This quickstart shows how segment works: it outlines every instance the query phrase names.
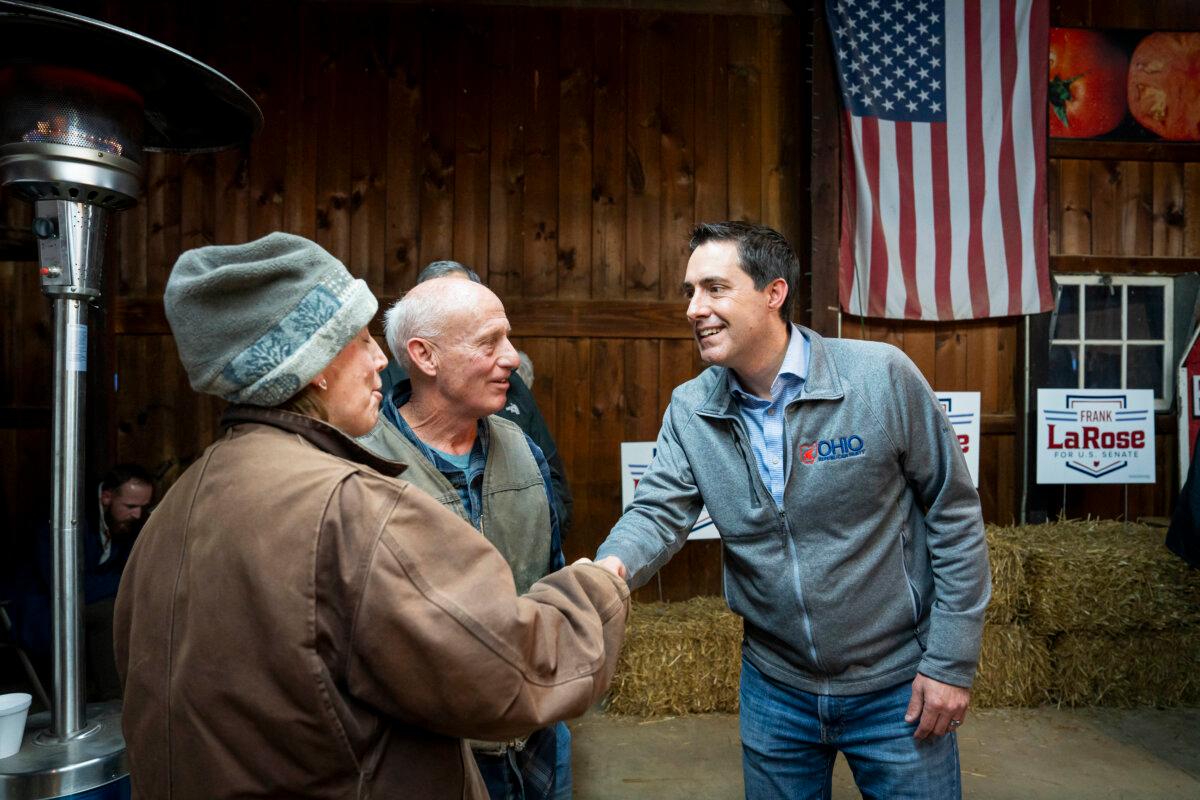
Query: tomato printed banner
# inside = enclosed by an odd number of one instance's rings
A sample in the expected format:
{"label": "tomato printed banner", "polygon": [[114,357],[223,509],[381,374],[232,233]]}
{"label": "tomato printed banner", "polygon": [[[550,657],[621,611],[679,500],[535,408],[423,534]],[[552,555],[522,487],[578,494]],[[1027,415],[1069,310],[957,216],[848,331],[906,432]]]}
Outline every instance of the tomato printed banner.
{"label": "tomato printed banner", "polygon": [[1037,466],[1038,484],[1153,483],[1155,479],[1154,399],[1152,390],[1078,389],[1038,389]]}
{"label": "tomato printed banner", "polygon": [[980,411],[980,392],[937,392],[936,396],[952,425],[961,448],[975,487],[979,487],[979,454],[981,442]]}
{"label": "tomato printed banner", "polygon": [[[656,442],[621,442],[622,507],[627,508],[633,499],[637,484],[652,462],[656,449]],[[706,508],[702,508],[699,516],[693,526],[687,540],[718,539],[719,533]]]}
{"label": "tomato printed banner", "polygon": [[1051,28],[1049,51],[1049,132],[1051,137],[1132,141],[1200,141],[1200,95],[1196,90],[1196,75],[1200,73],[1200,32],[1175,32],[1103,29]]}

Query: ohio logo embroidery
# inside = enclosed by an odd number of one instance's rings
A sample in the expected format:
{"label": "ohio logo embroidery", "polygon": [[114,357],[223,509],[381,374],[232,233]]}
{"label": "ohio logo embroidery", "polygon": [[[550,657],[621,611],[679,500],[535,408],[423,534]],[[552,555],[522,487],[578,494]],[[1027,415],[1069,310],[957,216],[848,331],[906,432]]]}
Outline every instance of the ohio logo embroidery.
{"label": "ohio logo embroidery", "polygon": [[800,446],[800,460],[804,465],[859,456],[865,452],[865,442],[857,433],[846,436],[821,440]]}

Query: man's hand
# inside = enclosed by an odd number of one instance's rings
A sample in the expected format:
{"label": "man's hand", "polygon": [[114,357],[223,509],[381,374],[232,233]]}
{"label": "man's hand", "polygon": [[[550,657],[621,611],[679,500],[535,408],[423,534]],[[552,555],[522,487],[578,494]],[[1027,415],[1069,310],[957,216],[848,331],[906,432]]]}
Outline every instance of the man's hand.
{"label": "man's hand", "polygon": [[609,556],[594,562],[595,564],[611,572],[617,577],[623,580],[627,579],[627,569],[621,560],[615,556]]}
{"label": "man's hand", "polygon": [[918,673],[912,685],[912,696],[905,715],[905,721],[910,724],[921,719],[913,738],[924,739],[932,735],[940,737],[949,731],[956,730],[964,720],[970,698],[970,690],[937,681]]}

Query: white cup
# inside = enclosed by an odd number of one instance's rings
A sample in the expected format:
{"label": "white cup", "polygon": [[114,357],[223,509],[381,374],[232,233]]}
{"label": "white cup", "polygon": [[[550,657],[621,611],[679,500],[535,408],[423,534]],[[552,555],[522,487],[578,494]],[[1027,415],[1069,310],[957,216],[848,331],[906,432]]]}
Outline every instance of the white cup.
{"label": "white cup", "polygon": [[15,754],[20,750],[22,742],[28,710],[31,704],[32,696],[27,693],[11,693],[0,695],[0,759],[6,758]]}

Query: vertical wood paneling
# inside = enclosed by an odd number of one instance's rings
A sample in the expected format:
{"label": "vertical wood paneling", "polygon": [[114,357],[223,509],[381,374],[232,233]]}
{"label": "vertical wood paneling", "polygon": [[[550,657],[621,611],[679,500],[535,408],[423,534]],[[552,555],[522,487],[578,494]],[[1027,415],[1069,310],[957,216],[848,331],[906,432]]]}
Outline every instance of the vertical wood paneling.
{"label": "vertical wood paneling", "polygon": [[426,126],[423,130],[420,208],[421,267],[433,260],[453,258],[455,167],[455,110],[459,92],[454,80],[456,55],[455,39],[462,34],[462,21],[435,10],[430,10],[423,19],[424,61],[425,76],[443,76],[436,90],[422,92],[422,120]]}
{"label": "vertical wood paneling", "polygon": [[522,204],[524,192],[524,151],[521,98],[527,96],[517,66],[518,52],[521,44],[518,40],[519,26],[514,15],[504,15],[495,21],[491,74],[492,96],[500,100],[492,108],[490,136],[491,140],[491,193],[489,223],[489,261],[485,279],[494,290],[505,296],[517,296],[521,293],[522,249]]}
{"label": "vertical wood paneling", "polygon": [[598,17],[594,29],[593,48],[595,71],[592,198],[592,297],[599,299],[624,297],[626,255],[625,250],[625,232],[627,197],[625,189],[626,153],[626,119],[625,96],[627,68],[626,37],[622,14],[603,14]]}
{"label": "vertical wood paneling", "polygon": [[1189,163],[1184,165],[1184,208],[1185,216],[1183,240],[1183,251],[1185,256],[1193,256],[1200,255],[1200,163]]}
{"label": "vertical wood paneling", "polygon": [[350,20],[338,7],[321,5],[313,9],[318,25],[318,41],[320,66],[316,87],[316,102],[323,111],[318,117],[318,157],[316,175],[317,203],[316,241],[337,258],[349,263],[350,226],[351,162],[350,121],[352,110],[357,112],[351,99],[358,95],[356,78],[352,66],[354,49],[349,40]]}
{"label": "vertical wood paneling", "polygon": [[490,83],[487,50],[491,29],[485,21],[473,21],[467,25],[456,43],[458,50],[455,93],[456,103],[456,122],[455,131],[453,253],[454,258],[478,271],[484,269],[488,259],[488,229],[490,190],[490,154],[486,121],[490,116]]}
{"label": "vertical wood paneling", "polygon": [[593,74],[592,30],[597,18],[595,13],[563,12],[559,51],[561,79],[559,85],[558,206],[557,293],[560,298],[587,298],[591,293],[592,240],[592,210]]}
{"label": "vertical wood paneling", "polygon": [[385,162],[386,82],[387,41],[386,7],[367,7],[353,22],[351,36],[357,44],[350,56],[351,72],[355,86],[352,93],[354,112],[350,139],[351,157],[349,208],[350,225],[350,264],[355,274],[366,279],[371,286],[381,286],[384,281],[384,230],[386,223]]}
{"label": "vertical wood paneling", "polygon": [[524,239],[522,294],[534,297],[554,297],[557,293],[558,231],[558,163],[559,83],[556,15],[533,14],[525,26],[528,39],[521,50],[527,65],[521,73],[528,82],[524,89],[528,100],[525,121],[525,198],[522,225]]}
{"label": "vertical wood paneling", "polygon": [[625,296],[631,298],[655,299],[659,292],[661,256],[660,250],[662,209],[662,154],[660,146],[662,135],[662,81],[665,38],[662,33],[664,24],[657,14],[641,13],[631,16],[628,38],[628,63],[632,74],[628,85],[626,187],[627,196]]}
{"label": "vertical wood paneling", "polygon": [[695,84],[694,117],[694,171],[695,223],[714,222],[728,219],[728,71],[727,67],[729,58],[727,29],[722,19],[706,16],[697,20],[694,80]]}
{"label": "vertical wood paneling", "polygon": [[1183,254],[1184,225],[1183,202],[1183,164],[1158,162],[1153,167],[1153,255],[1164,257],[1176,257]]}
{"label": "vertical wood paneling", "polygon": [[590,490],[593,482],[592,475],[595,466],[592,456],[593,441],[590,432],[592,426],[590,371],[592,341],[580,339],[562,339],[556,341],[556,360],[554,370],[557,383],[554,414],[556,426],[553,431],[565,465],[574,501],[573,534],[564,545],[568,562],[580,557],[594,555],[598,544],[608,532],[596,523],[593,495]]}
{"label": "vertical wood paneling", "polygon": [[[249,184],[251,218],[250,237],[257,238],[283,228],[283,200],[285,188],[285,176],[288,170],[287,151],[289,132],[288,104],[282,101],[286,83],[293,76],[289,64],[296,56],[287,57],[281,70],[278,55],[267,48],[251,47],[248,91],[263,110],[264,124],[262,132],[251,141]],[[266,4],[252,4],[248,10],[252,16],[249,30],[259,30],[273,21],[280,26],[281,38],[287,41],[297,41],[299,33],[296,14],[274,17]]]}
{"label": "vertical wood paneling", "polygon": [[[421,266],[420,219],[420,177],[422,85],[424,55],[419,27],[408,23],[397,7],[390,10],[388,23],[391,45],[386,93],[386,227],[384,292],[393,296],[411,287]],[[486,276],[486,264],[476,266]]]}
{"label": "vertical wood paneling", "polygon": [[1113,254],[1118,252],[1118,243],[1120,230],[1118,224],[1120,220],[1118,198],[1119,187],[1122,182],[1121,173],[1116,162],[1108,161],[1090,161],[1091,176],[1092,252],[1098,254]]}
{"label": "vertical wood paneling", "polygon": [[728,100],[729,108],[728,120],[729,124],[728,156],[729,170],[729,210],[731,219],[759,221],[762,214],[762,123],[760,115],[762,104],[760,83],[762,69],[759,62],[758,19],[737,18],[729,22],[730,54]]}
{"label": "vertical wood paneling", "polygon": [[682,283],[689,254],[688,244],[696,215],[696,197],[694,144],[696,127],[695,114],[695,88],[690,57],[695,52],[698,29],[697,20],[685,17],[671,19],[664,31],[663,86],[661,125],[662,205],[660,245],[660,275],[659,298],[676,299]]}
{"label": "vertical wood paneling", "polygon": [[1060,161],[1059,176],[1059,200],[1061,204],[1060,252],[1066,254],[1091,253],[1091,212],[1090,169],[1087,162],[1071,160]]}

